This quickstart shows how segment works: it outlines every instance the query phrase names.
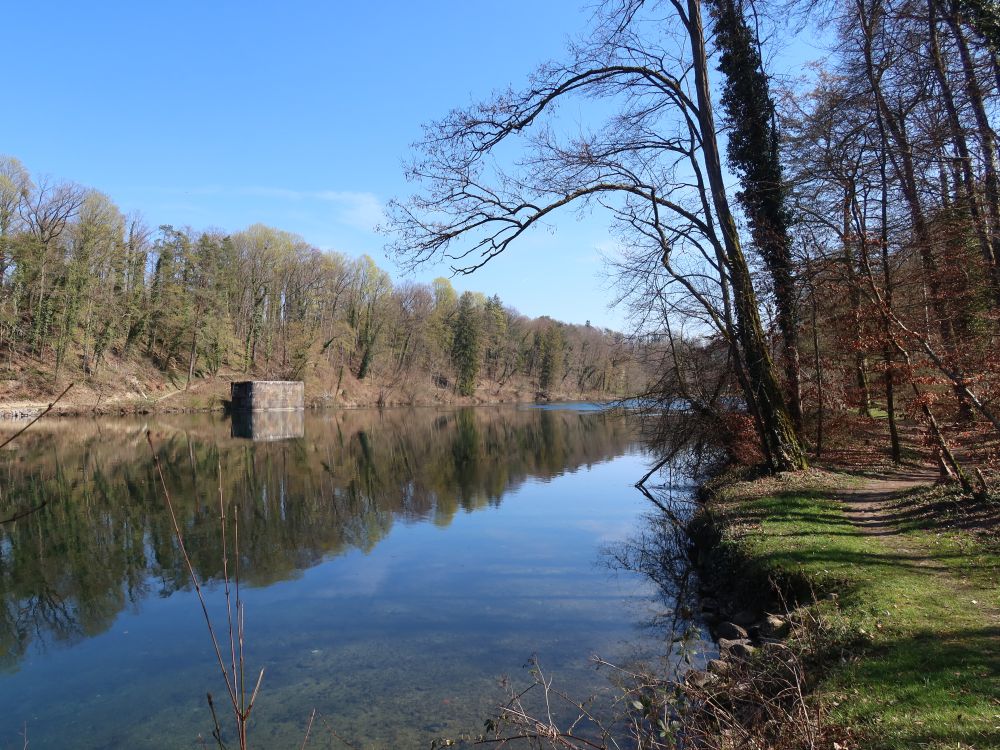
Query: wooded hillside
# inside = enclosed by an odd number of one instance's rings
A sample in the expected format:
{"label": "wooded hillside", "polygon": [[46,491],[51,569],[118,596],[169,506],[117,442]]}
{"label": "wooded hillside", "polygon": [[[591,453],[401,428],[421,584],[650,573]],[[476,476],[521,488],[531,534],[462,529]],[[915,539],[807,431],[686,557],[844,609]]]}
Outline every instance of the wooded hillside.
{"label": "wooded hillside", "polygon": [[166,226],[150,229],[137,214],[124,214],[107,195],[69,182],[35,181],[15,157],[0,160],[0,351],[8,392],[4,400],[43,398],[70,380],[91,383],[107,392],[187,389],[220,374],[306,380],[312,398],[335,403],[407,403],[464,398],[525,398],[580,395],[617,396],[641,389],[646,382],[633,345],[620,333],[543,318],[529,319],[493,297],[471,292],[458,295],[445,277],[430,284],[396,283],[367,256],[357,258],[316,248],[293,234],[258,224],[232,234]]}

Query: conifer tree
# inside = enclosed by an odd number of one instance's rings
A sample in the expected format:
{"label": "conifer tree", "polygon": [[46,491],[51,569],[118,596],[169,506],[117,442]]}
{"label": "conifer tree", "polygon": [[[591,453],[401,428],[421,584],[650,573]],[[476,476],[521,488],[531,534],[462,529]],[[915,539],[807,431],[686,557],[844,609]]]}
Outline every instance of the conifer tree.
{"label": "conifer tree", "polygon": [[462,396],[474,396],[479,369],[481,341],[481,322],[474,295],[466,291],[459,299],[457,310],[453,325],[452,359],[458,373],[458,391]]}

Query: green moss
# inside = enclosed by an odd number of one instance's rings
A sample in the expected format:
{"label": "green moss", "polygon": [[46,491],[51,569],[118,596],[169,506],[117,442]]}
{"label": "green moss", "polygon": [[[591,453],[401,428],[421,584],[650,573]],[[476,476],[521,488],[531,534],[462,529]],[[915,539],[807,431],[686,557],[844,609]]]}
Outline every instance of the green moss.
{"label": "green moss", "polygon": [[1000,748],[1000,584],[1000,557],[980,541],[961,531],[929,531],[907,523],[900,534],[865,535],[846,517],[833,492],[800,490],[737,502],[721,502],[715,509],[719,532],[716,560],[749,578],[751,590],[770,578],[795,597],[811,587],[819,597],[835,593],[840,606],[834,616],[829,601],[815,608],[826,617],[835,616],[843,644],[852,643],[848,657],[827,665],[813,695],[830,709],[830,718],[861,733],[870,748]]}

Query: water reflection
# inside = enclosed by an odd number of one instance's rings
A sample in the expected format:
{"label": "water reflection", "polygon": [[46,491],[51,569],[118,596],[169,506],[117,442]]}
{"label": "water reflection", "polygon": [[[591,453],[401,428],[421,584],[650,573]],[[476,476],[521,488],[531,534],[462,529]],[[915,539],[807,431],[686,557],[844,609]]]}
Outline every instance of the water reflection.
{"label": "water reflection", "polygon": [[704,647],[711,642],[695,614],[699,600],[697,572],[691,563],[693,551],[692,540],[689,533],[689,523],[697,506],[694,499],[695,487],[688,474],[679,473],[677,482],[672,470],[666,483],[636,487],[648,501],[652,510],[635,534],[620,543],[607,546],[604,551],[607,564],[614,570],[629,571],[647,578],[654,586],[661,607],[642,625],[657,633],[662,642],[670,645],[660,657],[667,663],[662,673],[673,673],[691,663],[692,657],[698,655],[704,656]]}
{"label": "water reflection", "polygon": [[304,437],[305,414],[303,410],[248,411],[244,410],[234,412],[231,417],[232,421],[231,433],[232,437],[248,439],[255,441],[264,441],[281,440]]}
{"label": "water reflection", "polygon": [[[219,466],[227,514],[239,518],[243,581],[259,586],[294,578],[325,558],[353,549],[370,552],[397,522],[427,521],[447,527],[459,512],[499,505],[504,495],[531,477],[543,480],[623,454],[632,442],[632,432],[622,420],[600,412],[483,409],[446,412],[419,409],[382,412],[350,411],[307,416],[300,426],[259,421],[250,427],[251,436],[298,431],[301,440],[251,442],[231,438],[228,420],[213,416],[158,418],[151,429],[194,566],[204,580],[221,575],[218,535]],[[0,457],[0,518],[17,508],[45,504],[39,512],[0,529],[0,667],[13,671],[31,649],[54,641],[70,643],[105,631],[120,613],[155,595],[165,597],[189,584],[156,482],[145,441],[147,424],[140,420],[76,420],[41,423]]]}

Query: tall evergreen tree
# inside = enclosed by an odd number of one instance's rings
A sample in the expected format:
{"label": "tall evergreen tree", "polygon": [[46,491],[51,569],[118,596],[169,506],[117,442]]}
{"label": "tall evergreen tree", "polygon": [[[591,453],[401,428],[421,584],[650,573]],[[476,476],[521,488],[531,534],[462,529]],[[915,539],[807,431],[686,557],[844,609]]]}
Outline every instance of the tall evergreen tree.
{"label": "tall evergreen tree", "polygon": [[473,294],[465,291],[459,299],[456,315],[453,324],[452,359],[458,373],[458,390],[462,396],[474,396],[480,363],[481,329],[480,313]]}
{"label": "tall evergreen tree", "polygon": [[540,340],[541,347],[540,358],[539,387],[541,391],[546,392],[555,384],[561,373],[563,363],[562,359],[565,346],[564,338],[558,325],[550,324],[546,329]]}

